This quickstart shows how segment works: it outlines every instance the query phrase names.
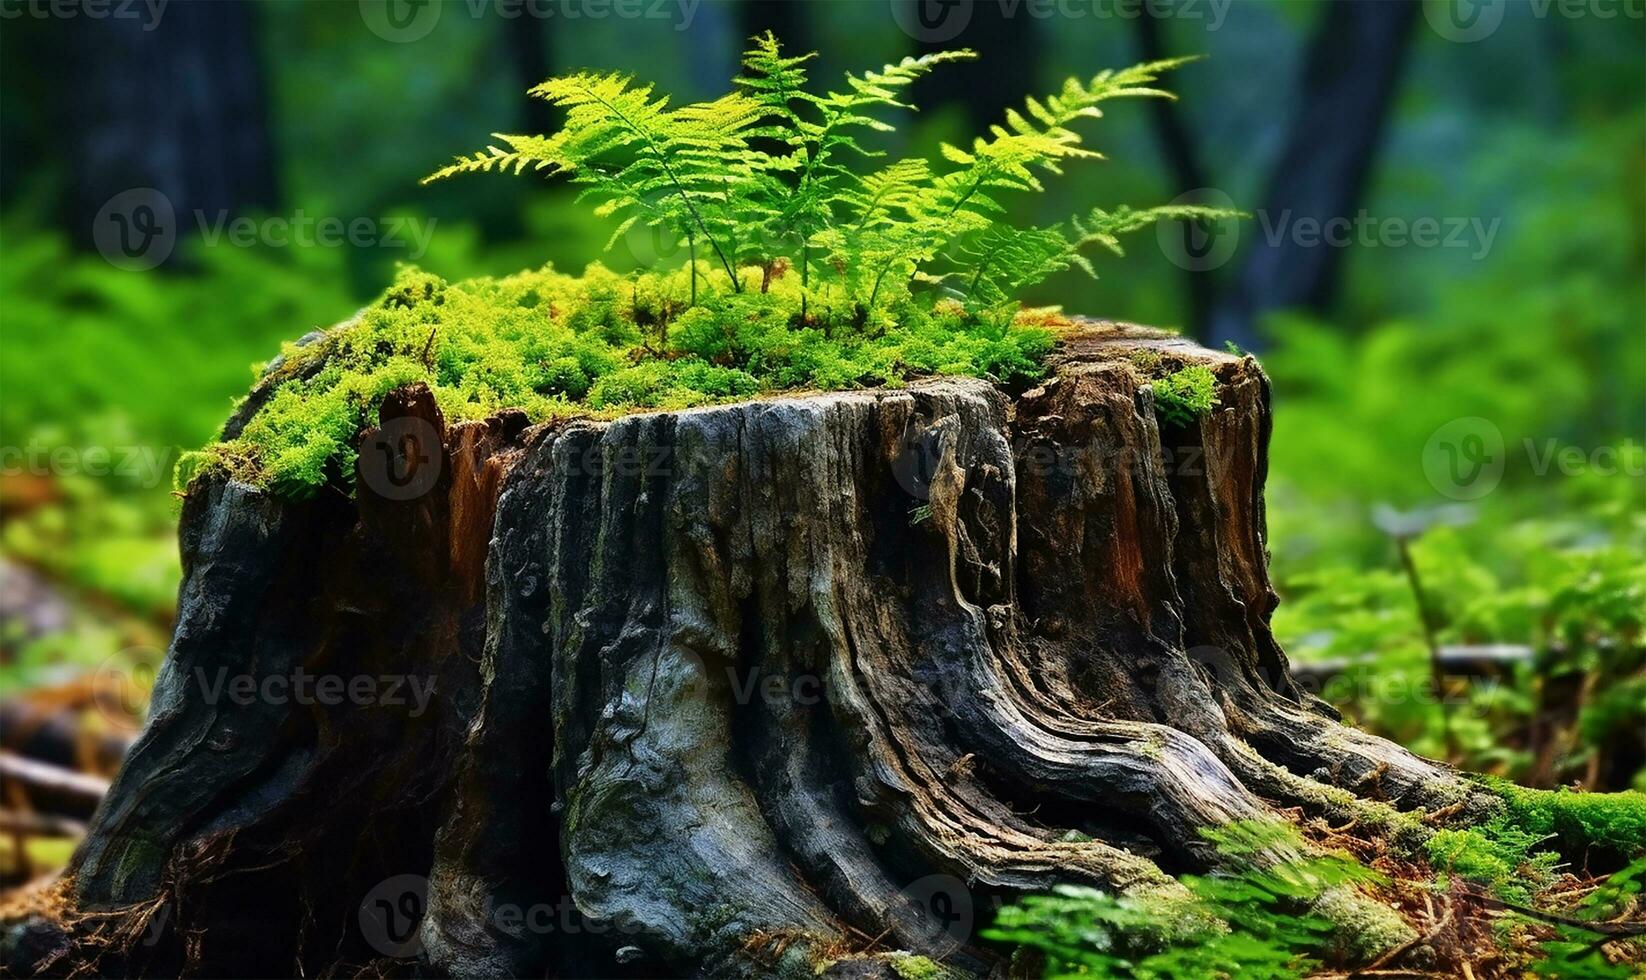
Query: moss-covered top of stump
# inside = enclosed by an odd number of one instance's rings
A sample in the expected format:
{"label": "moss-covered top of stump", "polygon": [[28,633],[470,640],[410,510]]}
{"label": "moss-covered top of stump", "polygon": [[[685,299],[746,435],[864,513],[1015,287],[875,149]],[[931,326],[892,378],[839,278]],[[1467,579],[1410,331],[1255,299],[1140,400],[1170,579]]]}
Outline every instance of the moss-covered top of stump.
{"label": "moss-covered top of stump", "polygon": [[1057,332],[1071,323],[1056,310],[1026,310],[1004,327],[977,319],[956,303],[897,302],[868,310],[811,299],[802,314],[801,289],[795,277],[749,268],[744,291],[709,294],[690,306],[688,270],[621,275],[595,264],[576,277],[546,267],[505,277],[450,282],[412,267],[401,268],[392,287],[348,321],[291,345],[269,365],[217,442],[184,458],[177,477],[182,486],[206,471],[299,497],[353,469],[356,437],[388,391],[416,382],[428,384],[447,419],[482,419],[511,408],[523,410],[533,422],[571,416],[612,417],[637,410],[674,409],[741,400],[768,392],[900,386],[912,378],[936,374],[974,376],[1013,385],[1037,378]]}

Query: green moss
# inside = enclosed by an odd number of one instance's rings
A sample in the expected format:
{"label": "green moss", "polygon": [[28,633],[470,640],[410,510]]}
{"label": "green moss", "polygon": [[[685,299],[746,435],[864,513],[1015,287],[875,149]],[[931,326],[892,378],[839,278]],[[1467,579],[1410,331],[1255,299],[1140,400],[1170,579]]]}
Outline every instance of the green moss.
{"label": "green moss", "polygon": [[1150,349],[1138,349],[1128,354],[1128,359],[1141,371],[1151,376],[1159,372],[1161,365],[1161,356],[1158,351]]}
{"label": "green moss", "polygon": [[949,976],[948,972],[928,957],[901,952],[889,955],[889,963],[893,970],[901,980],[936,980]]}
{"label": "green moss", "polygon": [[1207,413],[1217,404],[1216,379],[1209,369],[1201,365],[1190,365],[1151,383],[1157,413],[1168,423],[1182,426]]}
{"label": "green moss", "polygon": [[1165,746],[1165,737],[1157,731],[1150,731],[1142,738],[1132,743],[1132,747],[1146,757],[1157,761],[1164,758]]}
{"label": "green moss", "polygon": [[[1303,977],[1320,965],[1319,954],[1368,958],[1416,935],[1395,912],[1356,889],[1380,878],[1345,854],[1309,854],[1296,828],[1274,821],[1241,821],[1202,832],[1224,858],[1215,874],[1183,876],[1177,893],[1112,895],[1086,886],[1059,885],[1049,895],[1025,897],[1000,909],[983,938],[1040,951],[1047,959],[1047,975],[1107,977],[1165,977],[1213,980],[1234,976]],[[1276,863],[1273,856],[1287,850],[1299,853],[1294,859]]]}
{"label": "green moss", "polygon": [[927,374],[971,375],[1005,382],[1036,377],[1053,340],[1050,330],[1037,326],[991,327],[954,303],[916,303],[905,294],[865,313],[852,304],[832,305],[814,296],[802,318],[800,285],[790,277],[776,278],[768,292],[733,293],[700,268],[700,302],[688,308],[689,270],[621,276],[595,264],[575,278],[547,267],[503,278],[450,283],[414,268],[402,268],[392,287],[354,319],[307,347],[288,346],[274,379],[275,390],[238,436],[189,455],[178,465],[179,482],[213,470],[296,497],[329,483],[350,484],[357,436],[388,392],[413,382],[427,383],[448,420],[485,418],[507,408],[523,409],[533,421],[576,415],[613,416],[642,409],[673,409],[743,399],[768,391],[894,385]]}
{"label": "green moss", "polygon": [[1341,962],[1364,963],[1401,944],[1416,938],[1416,933],[1394,909],[1363,894],[1351,887],[1342,886],[1326,890],[1315,902],[1310,911],[1334,925],[1324,946],[1330,957]]}
{"label": "green moss", "polygon": [[1547,882],[1559,857],[1551,851],[1533,851],[1543,838],[1516,829],[1499,818],[1479,828],[1435,831],[1424,845],[1431,865],[1438,872],[1455,875],[1487,886],[1504,899],[1523,902],[1539,887]]}
{"label": "green moss", "polygon": [[1502,809],[1473,828],[1434,831],[1425,846],[1430,861],[1437,871],[1455,874],[1486,885],[1508,900],[1524,901],[1541,885],[1547,883],[1562,856],[1582,860],[1592,851],[1629,860],[1646,854],[1646,795],[1637,792],[1603,793],[1527,789],[1499,779],[1481,776],[1481,780],[1504,801]]}
{"label": "green moss", "polygon": [[1554,838],[1564,850],[1574,853],[1590,848],[1598,848],[1626,858],[1646,856],[1646,793],[1631,791],[1612,793],[1591,793],[1568,790],[1536,790],[1494,781],[1494,786],[1507,803],[1505,819],[1514,826],[1531,835]]}

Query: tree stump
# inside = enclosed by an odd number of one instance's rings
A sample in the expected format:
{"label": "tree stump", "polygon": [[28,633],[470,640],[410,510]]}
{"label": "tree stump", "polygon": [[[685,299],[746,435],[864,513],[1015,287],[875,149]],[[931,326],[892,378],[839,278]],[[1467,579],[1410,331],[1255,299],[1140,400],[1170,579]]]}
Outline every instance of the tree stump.
{"label": "tree stump", "polygon": [[[892,949],[927,955],[963,976],[1005,972],[1001,954],[974,935],[1000,900],[1065,881],[1170,897],[1175,875],[1219,864],[1200,831],[1236,820],[1354,816],[1365,799],[1407,809],[1453,807],[1474,792],[1457,773],[1337,722],[1331,709],[1296,686],[1271,631],[1263,507],[1270,389],[1256,362],[1136,328],[1094,323],[1064,342],[1038,387],[1011,393],[978,379],[934,378],[895,389],[787,396],[701,409],[529,426],[520,414],[446,426],[426,388],[395,392],[362,440],[357,492],[290,502],[238,483],[198,481],[183,504],[180,618],[144,729],[44,915],[9,930],[7,963],[18,971],[259,976],[394,971],[465,975],[673,976],[880,975]],[[1218,378],[1218,406],[1187,426],[1158,422],[1144,367],[1206,365]]]}

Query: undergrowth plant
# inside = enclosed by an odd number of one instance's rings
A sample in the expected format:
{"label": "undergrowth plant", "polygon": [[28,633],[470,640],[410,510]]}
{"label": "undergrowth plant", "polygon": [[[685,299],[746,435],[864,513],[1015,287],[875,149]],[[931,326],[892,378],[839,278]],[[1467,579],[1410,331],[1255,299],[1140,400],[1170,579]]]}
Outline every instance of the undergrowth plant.
{"label": "undergrowth plant", "polygon": [[1010,384],[1038,377],[1055,326],[1069,322],[1055,309],[1023,310],[1023,290],[1065,269],[1093,272],[1088,252],[1121,252],[1119,236],[1162,219],[1219,219],[1233,212],[1195,207],[1093,209],[1068,221],[1041,227],[1017,227],[1004,220],[1010,194],[1037,191],[1069,162],[1099,158],[1075,129],[1113,99],[1170,96],[1153,84],[1183,58],[1068,80],[1056,93],[1028,100],[968,146],[942,145],[940,160],[888,159],[866,137],[894,130],[886,114],[914,109],[903,96],[911,83],[942,65],[975,57],[965,50],[914,57],[845,79],[821,95],[809,85],[810,55],[789,55],[770,33],[754,38],[731,92],[711,101],[680,105],[622,73],[581,72],[549,79],[529,92],[565,110],[565,125],[551,135],[497,135],[496,143],[429,176],[428,181],[479,170],[567,176],[599,215],[616,221],[608,249],[635,227],[676,235],[686,243],[685,264],[619,275],[593,263],[578,277],[546,268],[509,277],[452,283],[407,267],[383,296],[316,344],[288,348],[239,434],[180,461],[178,483],[214,471],[298,497],[328,484],[349,490],[358,434],[389,390],[425,382],[448,418],[482,418],[505,408],[522,408],[535,421],[572,414],[611,415],[642,408],[668,409],[745,398],[770,390],[895,385],[925,374],[964,374]]}
{"label": "undergrowth plant", "polygon": [[1209,369],[1201,365],[1191,365],[1151,382],[1156,410],[1161,418],[1173,425],[1186,426],[1199,416],[1206,414],[1217,404],[1216,379]]}
{"label": "undergrowth plant", "polygon": [[[1399,927],[1350,909],[1341,899],[1355,889],[1382,894],[1394,883],[1390,876],[1342,852],[1306,853],[1297,830],[1281,822],[1245,821],[1203,831],[1224,859],[1214,874],[1180,876],[1188,894],[1176,900],[1118,895],[1085,886],[1059,885],[1050,894],[1026,896],[1002,908],[982,937],[1017,948],[1014,963],[1040,967],[1045,977],[1134,978],[1141,980],[1225,980],[1229,978],[1300,978],[1319,974],[1324,964],[1418,945],[1399,936]],[[1438,928],[1426,939],[1454,970],[1461,962],[1498,960],[1513,963],[1511,974],[1594,980],[1639,976],[1646,938],[1619,924],[1638,923],[1638,902],[1646,872],[1646,836],[1639,833],[1646,800],[1639,794],[1580,794],[1534,791],[1491,780],[1509,807],[1481,827],[1436,831],[1425,843],[1423,856],[1433,877],[1423,890],[1454,904],[1454,915],[1480,916],[1504,942],[1521,948],[1483,949],[1473,942],[1450,940]],[[1586,887],[1559,886],[1560,854],[1536,849],[1559,838],[1580,852],[1629,857]],[[1401,876],[1423,873],[1413,854],[1393,859]],[[1301,855],[1278,863],[1264,859],[1276,844]]]}
{"label": "undergrowth plant", "polygon": [[1297,845],[1296,832],[1283,824],[1247,821],[1204,832],[1231,864],[1232,870],[1204,876],[1183,875],[1188,897],[1176,905],[1118,896],[1086,886],[1060,885],[1049,895],[1029,896],[1003,908],[983,937],[1041,953],[1047,977],[1129,977],[1156,980],[1218,980],[1225,978],[1300,978],[1317,966],[1338,925],[1310,909],[1328,892],[1375,880],[1378,876],[1345,854],[1327,854],[1266,866],[1249,858],[1276,844]]}
{"label": "undergrowth plant", "polygon": [[1003,328],[1023,290],[1070,266],[1093,272],[1085,251],[1094,247],[1120,253],[1118,236],[1164,219],[1219,219],[1235,212],[1194,206],[1100,209],[1048,227],[1016,227],[1003,220],[1007,193],[1041,191],[1043,174],[1060,174],[1065,163],[1102,156],[1084,145],[1075,123],[1102,116],[1101,104],[1117,98],[1172,97],[1154,85],[1160,74],[1190,59],[1163,60],[1065,82],[1060,91],[1027,101],[967,147],[943,144],[941,166],[920,158],[879,163],[885,153],[865,146],[860,137],[894,130],[884,113],[915,108],[902,99],[909,84],[944,64],[976,57],[969,49],[929,54],[844,78],[842,88],[821,94],[809,90],[808,63],[815,54],[786,55],[771,32],[752,39],[732,92],[712,101],[671,107],[670,100],[624,74],[584,72],[553,78],[529,91],[568,112],[563,128],[550,136],[494,134],[498,142],[433,174],[427,181],[473,171],[562,173],[585,187],[582,197],[596,202],[595,213],[619,219],[608,248],[636,224],[675,233],[687,243],[692,306],[706,277],[697,260],[707,254],[723,277],[715,286],[737,293],[768,288],[774,276],[797,267],[801,285],[797,321],[808,322],[818,301],[831,302],[861,328],[886,303],[922,285],[959,300],[975,315]]}

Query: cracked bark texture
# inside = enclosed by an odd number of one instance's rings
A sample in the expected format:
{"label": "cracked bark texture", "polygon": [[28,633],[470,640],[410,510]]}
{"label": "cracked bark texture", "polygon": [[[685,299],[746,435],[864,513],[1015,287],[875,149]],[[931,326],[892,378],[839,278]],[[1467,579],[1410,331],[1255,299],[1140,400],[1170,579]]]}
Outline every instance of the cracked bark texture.
{"label": "cracked bark texture", "polygon": [[[426,389],[405,389],[384,403],[382,426],[413,417],[437,435],[435,485],[411,500],[385,499],[362,479],[355,501],[334,493],[292,504],[232,482],[196,484],[184,505],[181,619],[147,725],[64,880],[64,915],[10,930],[12,969],[59,973],[85,963],[112,974],[284,975],[395,969],[470,976],[688,976],[879,975],[888,949],[929,955],[961,975],[1004,975],[1007,965],[974,937],[997,900],[1065,880],[1170,897],[1176,874],[1217,865],[1201,829],[1292,809],[1339,814],[1352,793],[1407,809],[1446,807],[1471,792],[1454,772],[1348,727],[1294,683],[1268,622],[1277,600],[1267,578],[1263,494],[1269,426],[1268,382],[1255,363],[1140,330],[1102,326],[1065,341],[1039,387],[1010,395],[979,379],[930,379],[902,389],[812,395],[527,428],[519,415],[446,427]],[[202,697],[199,670],[286,674],[299,665],[312,674],[424,676],[435,693],[421,715],[401,705],[246,704]],[[1218,378],[1219,406],[1186,428],[1157,423],[1145,371],[1204,363]],[[369,919],[387,889],[388,908],[406,914],[391,949]]]}

